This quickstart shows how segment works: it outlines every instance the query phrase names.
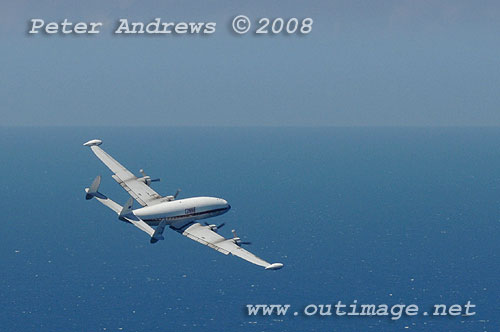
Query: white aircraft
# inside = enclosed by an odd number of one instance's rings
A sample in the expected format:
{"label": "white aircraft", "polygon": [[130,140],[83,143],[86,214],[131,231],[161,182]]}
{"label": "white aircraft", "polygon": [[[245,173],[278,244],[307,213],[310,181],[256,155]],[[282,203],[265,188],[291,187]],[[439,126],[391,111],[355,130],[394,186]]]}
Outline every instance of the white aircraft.
{"label": "white aircraft", "polygon": [[[240,240],[233,229],[233,238],[227,239],[216,232],[225,224],[218,225],[206,223],[203,225],[195,221],[217,216],[226,213],[231,207],[226,200],[212,197],[196,197],[176,200],[180,190],[172,196],[162,197],[149,186],[160,179],[152,179],[141,170],[142,177],[137,177],[99,147],[103,142],[95,138],[82,145],[89,146],[96,156],[114,173],[113,178],[132,196],[123,207],[107,197],[98,191],[101,179],[100,175],[96,177],[89,188],[85,188],[87,200],[94,198],[117,213],[120,220],[130,223],[145,232],[151,237],[150,242],[155,243],[159,240],[163,240],[163,232],[167,224],[172,229],[191,239],[203,244],[226,255],[230,253],[252,263],[263,267],[267,270],[277,270],[284,266],[280,263],[269,263],[244,249],[240,246],[251,243]],[[134,199],[140,204],[143,208],[132,209]],[[150,226],[156,226],[155,230]]]}

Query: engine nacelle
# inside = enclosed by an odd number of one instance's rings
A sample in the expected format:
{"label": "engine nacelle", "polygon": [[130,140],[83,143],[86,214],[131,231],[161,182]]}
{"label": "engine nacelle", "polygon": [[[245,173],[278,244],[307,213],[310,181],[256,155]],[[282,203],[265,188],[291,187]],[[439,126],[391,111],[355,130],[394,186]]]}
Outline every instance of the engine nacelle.
{"label": "engine nacelle", "polygon": [[145,177],[138,178],[138,180],[144,183],[149,186],[150,186],[152,181],[150,177],[151,176],[143,176]]}
{"label": "engine nacelle", "polygon": [[140,169],[139,172],[144,176],[140,178],[137,179],[140,181],[144,183],[149,186],[150,186],[152,182],[157,182],[161,180],[159,179],[151,179],[151,177],[146,174],[145,173],[143,169]]}

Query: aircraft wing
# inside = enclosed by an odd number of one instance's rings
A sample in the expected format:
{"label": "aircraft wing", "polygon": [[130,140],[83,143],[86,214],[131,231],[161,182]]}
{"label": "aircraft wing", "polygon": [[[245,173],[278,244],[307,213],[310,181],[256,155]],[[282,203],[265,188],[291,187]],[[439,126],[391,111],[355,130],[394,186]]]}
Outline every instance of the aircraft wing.
{"label": "aircraft wing", "polygon": [[98,146],[103,142],[99,140],[92,140],[85,143],[84,146],[89,146],[94,153],[114,174],[112,176],[137,202],[143,206],[153,205],[162,202],[159,200],[163,197],[160,195],[150,187],[140,180],[117,161]]}
{"label": "aircraft wing", "polygon": [[177,229],[171,226],[175,230],[187,237],[209,247],[226,255],[231,254],[241,258],[249,262],[267,268],[265,269],[275,270],[283,267],[283,264],[277,263],[272,264],[260,258],[236,244],[233,239],[227,239],[215,232],[208,226],[201,225],[200,223],[195,223],[184,229]]}

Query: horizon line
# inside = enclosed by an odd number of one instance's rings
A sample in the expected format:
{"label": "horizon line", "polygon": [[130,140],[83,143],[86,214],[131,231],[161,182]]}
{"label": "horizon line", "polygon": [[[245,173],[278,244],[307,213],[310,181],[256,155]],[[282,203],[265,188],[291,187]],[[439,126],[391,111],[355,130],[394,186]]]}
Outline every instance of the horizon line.
{"label": "horizon line", "polygon": [[474,124],[470,125],[448,124],[442,125],[404,124],[394,125],[396,124],[378,125],[374,124],[342,125],[268,125],[264,124],[258,125],[190,125],[183,124],[175,125],[151,125],[135,124],[127,125],[105,124],[92,125],[86,124],[71,125],[53,124],[42,125],[24,124],[0,124],[0,128],[111,128],[192,128],[315,128],[319,129],[324,128],[500,128],[500,124]]}

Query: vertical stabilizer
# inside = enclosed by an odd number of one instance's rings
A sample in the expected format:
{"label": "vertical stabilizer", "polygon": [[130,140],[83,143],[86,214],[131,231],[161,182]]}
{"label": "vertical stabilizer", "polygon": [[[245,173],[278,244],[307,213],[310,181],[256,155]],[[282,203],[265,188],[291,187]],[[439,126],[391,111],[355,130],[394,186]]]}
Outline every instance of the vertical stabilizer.
{"label": "vertical stabilizer", "polygon": [[131,196],[127,202],[126,202],[121,211],[119,215],[120,220],[121,219],[126,216],[132,213],[133,202],[134,202],[133,198]]}
{"label": "vertical stabilizer", "polygon": [[91,188],[86,188],[87,195],[84,197],[88,200],[92,199],[94,197],[98,197],[102,199],[106,199],[107,197],[98,192],[101,180],[101,176],[99,174],[93,181],[90,187]]}
{"label": "vertical stabilizer", "polygon": [[163,235],[162,235],[166,225],[166,219],[165,219],[160,222],[151,238],[150,243],[155,243],[159,240],[164,240],[164,239]]}

